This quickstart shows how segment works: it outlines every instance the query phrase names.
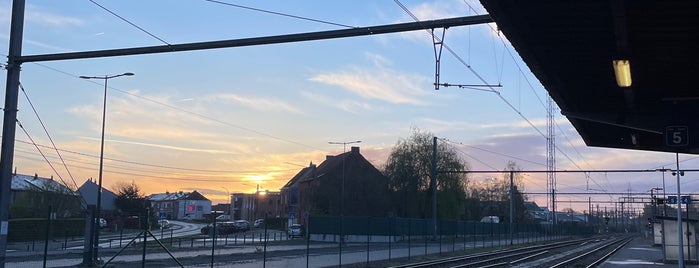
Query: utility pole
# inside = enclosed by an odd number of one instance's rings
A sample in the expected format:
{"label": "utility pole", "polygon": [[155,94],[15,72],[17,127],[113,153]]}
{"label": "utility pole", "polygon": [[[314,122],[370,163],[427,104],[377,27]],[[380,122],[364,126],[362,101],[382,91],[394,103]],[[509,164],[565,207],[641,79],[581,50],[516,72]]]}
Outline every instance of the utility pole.
{"label": "utility pole", "polygon": [[25,1],[23,0],[14,0],[12,6],[12,13],[8,57],[6,87],[2,136],[2,142],[0,156],[0,268],[5,268],[6,253],[9,223],[9,211],[11,188],[15,135],[16,129],[18,98],[21,64],[17,59],[22,53],[22,47]]}
{"label": "utility pole", "polygon": [[510,171],[509,177],[510,179],[509,210],[509,216],[510,214],[509,221],[509,229],[510,241],[510,245],[513,245],[513,232],[514,204],[514,192],[513,179],[514,171]]}
{"label": "utility pole", "polygon": [[432,169],[432,174],[430,183],[432,195],[432,207],[433,229],[433,238],[437,239],[436,238],[437,232],[437,141],[438,137],[433,137],[433,146]]}
{"label": "utility pole", "polygon": [[551,214],[552,216],[551,221],[553,224],[557,223],[556,214],[556,179],[555,146],[555,136],[554,107],[554,103],[550,95],[547,99],[547,150],[546,154],[547,162],[547,204],[550,208]]}

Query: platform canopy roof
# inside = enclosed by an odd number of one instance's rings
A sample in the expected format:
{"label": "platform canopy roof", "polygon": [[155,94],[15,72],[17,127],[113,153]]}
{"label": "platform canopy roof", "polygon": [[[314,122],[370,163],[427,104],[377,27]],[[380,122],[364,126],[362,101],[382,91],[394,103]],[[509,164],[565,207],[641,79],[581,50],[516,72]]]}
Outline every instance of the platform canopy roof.
{"label": "platform canopy roof", "polygon": [[[589,146],[699,154],[699,22],[699,1],[601,0],[586,1],[564,0],[519,1],[501,0],[480,0],[483,5],[501,30],[546,89],[571,123]],[[631,75],[631,87],[622,87],[617,84],[613,60],[629,60]]]}

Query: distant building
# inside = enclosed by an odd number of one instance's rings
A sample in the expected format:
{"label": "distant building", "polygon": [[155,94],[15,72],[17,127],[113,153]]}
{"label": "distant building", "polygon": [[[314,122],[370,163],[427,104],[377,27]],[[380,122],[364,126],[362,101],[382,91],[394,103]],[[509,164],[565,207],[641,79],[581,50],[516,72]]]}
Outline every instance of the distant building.
{"label": "distant building", "polygon": [[212,209],[211,201],[195,190],[192,192],[179,192],[169,193],[171,192],[153,194],[147,197],[151,207],[158,217],[177,220],[203,220],[207,218],[207,215],[211,214]]}
{"label": "distant building", "polygon": [[548,209],[546,207],[542,208],[537,205],[536,202],[529,202],[525,201],[524,206],[526,210],[526,214],[529,220],[536,222],[542,222],[549,221],[550,216],[549,213]]}
{"label": "distant building", "polygon": [[[320,165],[316,166],[312,163],[300,171],[285,184],[281,191],[283,212],[289,219],[289,223],[297,223],[306,224],[307,216],[312,215],[379,216],[387,216],[390,210],[389,199],[388,179],[366,159],[360,153],[360,147],[351,147],[350,151],[334,156],[328,156]],[[344,191],[344,198],[341,197]]]}
{"label": "distant building", "polygon": [[257,219],[280,217],[282,216],[281,196],[280,192],[262,191],[258,190],[254,193],[235,193],[231,195],[231,210],[230,215],[233,220],[244,220],[253,221]]}
{"label": "distant building", "polygon": [[311,162],[308,167],[304,167],[281,188],[281,203],[282,213],[289,218],[290,222],[294,223],[299,216],[302,216],[301,211],[301,204],[306,205],[303,207],[310,207],[311,197],[310,195],[302,196],[300,195],[299,188],[301,184],[308,184],[313,178],[317,168],[317,166]]}
{"label": "distant building", "polygon": [[54,217],[69,217],[80,213],[81,209],[80,204],[80,197],[73,190],[52,178],[45,178],[39,177],[36,173],[34,176],[19,174],[12,174],[10,197],[10,217],[14,218],[31,217],[45,217],[50,205],[52,209]]}
{"label": "distant building", "polygon": [[[96,206],[97,196],[97,190],[99,187],[97,183],[91,179],[89,179],[78,188],[78,191],[85,200],[87,204]],[[101,210],[104,212],[114,212],[116,209],[115,201],[118,195],[102,186],[101,201]]]}
{"label": "distant building", "polygon": [[227,203],[218,203],[220,204],[212,205],[212,213],[216,213],[218,215],[230,215],[231,204]]}

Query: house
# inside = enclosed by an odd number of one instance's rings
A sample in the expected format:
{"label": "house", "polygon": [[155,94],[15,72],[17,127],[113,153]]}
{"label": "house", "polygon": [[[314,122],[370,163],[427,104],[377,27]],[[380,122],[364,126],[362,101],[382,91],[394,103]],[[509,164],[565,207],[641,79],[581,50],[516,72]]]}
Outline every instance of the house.
{"label": "house", "polygon": [[285,184],[281,191],[283,209],[290,222],[305,224],[308,215],[374,216],[378,217],[388,215],[390,209],[389,198],[388,179],[366,159],[360,153],[360,147],[351,147],[350,151],[334,156],[329,156],[318,166],[311,164],[300,171]]}
{"label": "house", "polygon": [[263,191],[258,190],[253,193],[235,193],[231,195],[231,218],[235,220],[244,220],[253,221],[257,219],[271,218],[276,217],[281,217],[283,210],[281,204],[281,196],[280,192],[274,192],[265,190]]}
{"label": "house", "polygon": [[295,223],[297,218],[300,216],[300,206],[303,202],[306,208],[310,206],[310,195],[304,196],[303,197],[299,195],[299,187],[302,180],[306,185],[310,181],[309,179],[314,177],[317,166],[311,162],[308,167],[303,168],[282,187],[280,192],[281,196],[281,204],[282,214],[288,218],[290,222],[289,224]]}
{"label": "house", "polygon": [[[90,178],[78,188],[78,191],[88,205],[96,205],[97,197],[97,190],[99,187],[95,181]],[[118,195],[102,186],[101,201],[101,211],[107,213],[116,211],[116,206],[115,201]]]}
{"label": "house", "polygon": [[528,219],[534,222],[545,222],[550,220],[550,214],[547,208],[545,206],[544,208],[540,207],[535,203],[537,202],[530,202],[526,201],[525,200],[524,205],[526,212],[526,214]]}
{"label": "house", "polygon": [[12,174],[10,197],[10,217],[16,218],[25,217],[45,217],[50,205],[54,217],[69,217],[81,213],[80,200],[80,196],[68,187],[61,183],[53,179],[53,177],[47,178],[39,177],[36,173],[34,176],[19,174]]}
{"label": "house", "polygon": [[181,191],[172,193],[168,192],[149,195],[146,199],[150,202],[150,205],[156,215],[161,218],[179,220],[204,220],[212,211],[211,201],[195,190],[191,192],[185,192]]}

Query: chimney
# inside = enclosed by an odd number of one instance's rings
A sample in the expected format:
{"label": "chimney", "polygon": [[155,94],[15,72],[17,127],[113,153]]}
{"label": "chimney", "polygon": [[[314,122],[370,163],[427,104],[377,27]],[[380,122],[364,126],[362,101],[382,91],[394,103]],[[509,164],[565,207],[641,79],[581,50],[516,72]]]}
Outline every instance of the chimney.
{"label": "chimney", "polygon": [[331,155],[326,155],[326,160],[329,160],[334,157]]}
{"label": "chimney", "polygon": [[356,146],[352,146],[354,147],[351,147],[351,153],[354,154],[359,154],[360,150],[360,147]]}

